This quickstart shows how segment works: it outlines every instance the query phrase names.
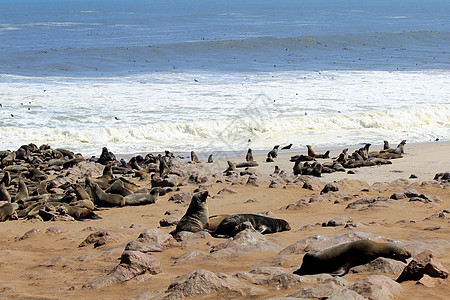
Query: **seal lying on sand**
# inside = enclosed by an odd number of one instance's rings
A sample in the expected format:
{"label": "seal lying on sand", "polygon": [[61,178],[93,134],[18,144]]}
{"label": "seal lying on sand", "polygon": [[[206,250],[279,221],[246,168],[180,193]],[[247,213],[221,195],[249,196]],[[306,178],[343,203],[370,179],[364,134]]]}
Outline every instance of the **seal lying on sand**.
{"label": "seal lying on sand", "polygon": [[302,265],[294,274],[303,275],[310,275],[322,273],[330,273],[335,276],[342,276],[346,274],[350,268],[359,265],[365,264],[379,257],[389,258],[405,262],[411,255],[408,251],[400,247],[390,243],[380,243],[369,240],[360,240],[342,244],[317,252],[309,252],[304,255]]}
{"label": "seal lying on sand", "polygon": [[239,229],[239,225],[247,221],[251,223],[254,228],[262,234],[279,232],[283,231],[287,231],[291,229],[287,221],[280,219],[272,218],[260,215],[254,214],[236,214],[225,218],[218,226],[212,235],[216,237],[231,237],[237,234]]}
{"label": "seal lying on sand", "polygon": [[208,222],[208,209],[207,205],[206,200],[208,196],[208,191],[203,191],[194,194],[192,198],[189,206],[184,216],[180,220],[177,225],[175,231],[171,232],[172,236],[179,232],[182,231],[198,232],[203,230]]}

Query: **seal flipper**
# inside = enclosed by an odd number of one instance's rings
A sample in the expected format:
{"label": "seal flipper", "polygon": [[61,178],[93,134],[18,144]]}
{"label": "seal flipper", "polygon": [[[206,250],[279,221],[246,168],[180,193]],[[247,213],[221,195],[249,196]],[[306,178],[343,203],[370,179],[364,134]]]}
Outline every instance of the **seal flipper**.
{"label": "seal flipper", "polygon": [[339,269],[331,273],[332,276],[342,276],[348,273],[349,269],[350,269],[351,261],[346,261]]}

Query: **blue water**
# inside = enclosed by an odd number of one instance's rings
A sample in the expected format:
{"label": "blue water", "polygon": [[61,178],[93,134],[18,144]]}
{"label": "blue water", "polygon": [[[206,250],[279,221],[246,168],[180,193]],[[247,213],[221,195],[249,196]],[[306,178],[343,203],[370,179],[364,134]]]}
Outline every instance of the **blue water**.
{"label": "blue water", "polygon": [[450,0],[390,0],[365,1],[343,0],[287,1],[249,0],[245,1],[129,0],[0,0],[0,140],[0,149],[14,149],[25,143],[48,144],[88,154],[97,154],[104,145],[116,153],[130,153],[151,151],[220,150],[271,149],[273,145],[293,143],[295,148],[304,150],[306,144],[322,147],[364,143],[381,144],[386,138],[394,144],[404,139],[411,143],[450,139]]}
{"label": "blue water", "polygon": [[142,1],[26,0],[0,1],[0,72],[8,74],[55,76],[87,76],[110,75],[119,76],[138,73],[177,71],[251,72],[309,70],[398,70],[448,69],[450,61],[450,1],[444,0],[424,1],[416,0],[378,1],[252,1]]}

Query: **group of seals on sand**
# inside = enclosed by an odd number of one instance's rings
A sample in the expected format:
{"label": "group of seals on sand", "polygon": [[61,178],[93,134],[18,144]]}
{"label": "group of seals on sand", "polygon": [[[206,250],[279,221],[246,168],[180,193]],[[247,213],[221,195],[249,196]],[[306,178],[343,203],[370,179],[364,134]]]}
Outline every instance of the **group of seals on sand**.
{"label": "group of seals on sand", "polygon": [[[77,154],[65,149],[53,149],[48,145],[37,146],[33,144],[23,145],[16,151],[0,151],[0,219],[4,221],[11,218],[35,218],[43,220],[69,220],[69,217],[76,219],[93,218],[99,218],[95,211],[99,207],[109,207],[129,205],[144,205],[154,203],[161,192],[160,188],[142,189],[121,175],[116,179],[112,173],[142,176],[154,170],[152,174],[165,175],[170,171],[164,159],[160,157],[134,157],[128,164],[117,161],[113,153],[104,147],[99,159],[93,158],[86,160],[81,154]],[[67,175],[74,166],[80,168],[80,163],[90,164],[79,177]],[[97,163],[104,165],[103,174],[99,177],[94,178],[90,176],[91,169]],[[49,175],[54,175],[54,179],[50,180]],[[142,167],[144,163],[148,164],[147,168]]]}

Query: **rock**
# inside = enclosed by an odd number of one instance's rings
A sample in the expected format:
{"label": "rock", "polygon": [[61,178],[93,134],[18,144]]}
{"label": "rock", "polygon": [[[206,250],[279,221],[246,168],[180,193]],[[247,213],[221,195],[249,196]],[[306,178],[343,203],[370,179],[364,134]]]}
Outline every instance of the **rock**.
{"label": "rock", "polygon": [[324,223],[323,227],[330,227],[343,226],[349,223],[353,222],[353,218],[340,216],[330,220],[326,223]]}
{"label": "rock", "polygon": [[355,283],[350,289],[363,296],[372,300],[381,300],[392,299],[401,292],[402,288],[401,288],[400,284],[385,276],[381,275],[371,275]]}
{"label": "rock", "polygon": [[338,185],[335,183],[327,183],[324,187],[320,193],[320,194],[324,194],[330,192],[334,192],[339,191],[339,185]]}
{"label": "rock", "polygon": [[400,261],[395,260],[381,257],[379,257],[374,260],[364,265],[356,266],[350,269],[350,273],[355,273],[368,272],[372,274],[383,273],[387,273],[396,275],[400,275],[406,266],[406,264]]}
{"label": "rock", "polygon": [[124,250],[140,251],[144,253],[149,252],[160,252],[166,249],[174,247],[179,247],[181,246],[171,235],[164,232],[159,229],[151,228],[141,233],[137,239],[132,241],[128,243]]}
{"label": "rock", "polygon": [[35,236],[43,232],[42,231],[42,230],[38,228],[34,228],[26,232],[23,236],[18,239],[19,240],[24,240]]}
{"label": "rock", "polygon": [[373,207],[382,206],[386,207],[388,205],[387,204],[391,203],[389,198],[380,196],[379,197],[367,198],[360,199],[348,204],[346,208],[347,209],[361,209],[369,207]]}
{"label": "rock", "polygon": [[114,284],[121,284],[137,276],[147,272],[153,275],[155,275],[162,272],[162,267],[159,261],[151,255],[136,251],[124,251],[121,257],[121,260],[119,264],[105,276],[101,276],[90,283],[83,286],[83,288],[94,289],[98,289]]}
{"label": "rock", "polygon": [[304,282],[302,279],[302,277],[294,274],[284,272],[276,275],[273,275],[267,278],[256,280],[252,280],[252,283],[255,284],[260,285],[264,285],[274,287],[278,290],[281,289],[288,289],[292,287],[300,284]]}
{"label": "rock", "polygon": [[406,198],[406,194],[405,196],[404,192],[397,192],[399,193],[395,193],[390,196],[390,199],[399,200]]}
{"label": "rock", "polygon": [[424,274],[428,275],[432,277],[447,278],[449,274],[449,271],[433,258],[432,252],[429,250],[420,253],[409,263],[398,278],[396,282],[401,282],[411,280],[415,281],[421,279]]}
{"label": "rock", "polygon": [[235,194],[239,193],[235,190],[229,187],[226,187],[224,188],[217,193],[219,194]]}
{"label": "rock", "polygon": [[327,300],[365,300],[367,299],[354,291],[350,289],[344,289],[333,293],[330,297],[327,298]]}
{"label": "rock", "polygon": [[180,218],[172,216],[173,217],[167,217],[159,221],[160,226],[163,227],[168,227],[177,225],[180,219]]}
{"label": "rock", "polygon": [[92,244],[94,244],[94,248],[101,246],[111,241],[116,241],[119,239],[120,235],[108,230],[100,230],[89,235],[86,238],[78,247],[83,247]]}
{"label": "rock", "polygon": [[282,209],[289,210],[295,210],[304,208],[310,205],[306,199],[302,199],[294,203],[289,204],[285,207]]}
{"label": "rock", "polygon": [[258,187],[262,185],[265,181],[260,177],[262,176],[250,176],[247,181],[246,184],[246,185],[250,185]]}
{"label": "rock", "polygon": [[220,292],[222,296],[226,295],[229,298],[242,297],[251,294],[251,288],[241,282],[237,279],[225,274],[212,272],[204,270],[196,270],[187,274],[180,276],[177,281],[171,284],[166,291],[163,299],[167,300],[172,299],[178,299],[204,295],[211,295],[209,294]]}
{"label": "rock", "polygon": [[211,255],[213,258],[224,257],[233,257],[245,255],[251,252],[258,251],[273,251],[271,252],[279,251],[281,247],[274,243],[267,240],[266,237],[253,229],[245,229],[232,238],[230,238],[225,242],[211,248]]}
{"label": "rock", "polygon": [[415,284],[419,284],[429,288],[434,287],[436,283],[436,279],[433,278],[427,275],[423,275],[423,277]]}
{"label": "rock", "polygon": [[332,282],[329,282],[325,283],[318,283],[308,286],[302,288],[298,291],[292,294],[288,295],[288,297],[306,298],[308,299],[313,298],[317,299],[318,298],[320,299],[325,298],[325,299],[329,297],[333,294],[340,291],[342,288],[338,286]]}
{"label": "rock", "polygon": [[176,203],[190,203],[190,202],[192,198],[193,194],[188,192],[183,192],[185,193],[179,193],[172,195],[169,199],[169,201],[173,201]]}
{"label": "rock", "polygon": [[409,188],[407,189],[402,192],[406,197],[410,198],[415,197],[419,197],[420,193],[416,190],[412,188]]}
{"label": "rock", "polygon": [[183,254],[177,258],[176,258],[174,262],[175,264],[190,263],[200,260],[203,258],[207,257],[209,254],[209,253],[204,251],[198,250],[194,250]]}

